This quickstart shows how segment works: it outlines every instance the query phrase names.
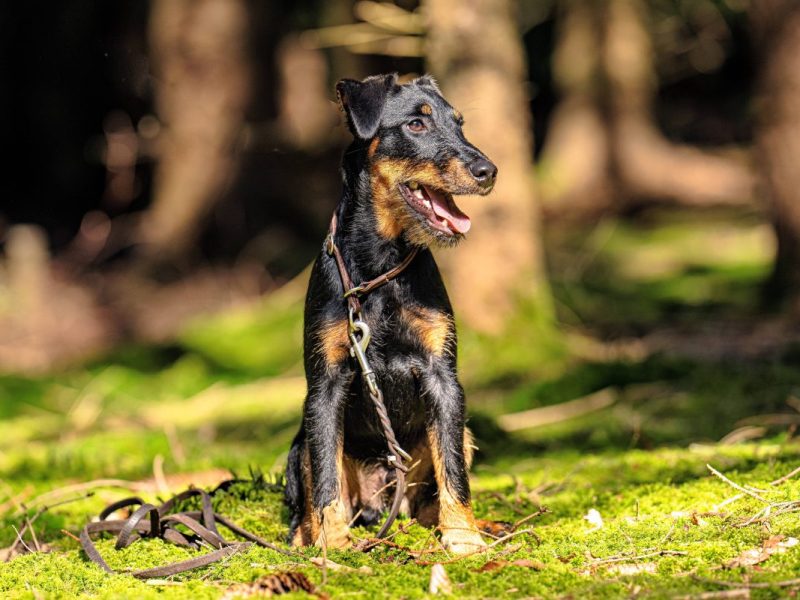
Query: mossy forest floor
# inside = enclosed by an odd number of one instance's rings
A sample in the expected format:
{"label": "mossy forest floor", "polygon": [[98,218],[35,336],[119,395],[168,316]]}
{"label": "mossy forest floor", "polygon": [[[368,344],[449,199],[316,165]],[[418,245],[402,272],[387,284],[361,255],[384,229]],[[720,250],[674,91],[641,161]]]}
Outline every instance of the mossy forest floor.
{"label": "mossy forest floor", "polygon": [[[195,323],[170,347],[127,348],[92,365],[44,377],[2,376],[0,387],[0,548],[10,548],[27,518],[34,521],[23,536],[25,546],[42,552],[23,553],[0,565],[0,596],[7,598],[91,597],[108,598],[220,598],[234,585],[285,572],[303,572],[322,596],[359,598],[415,598],[428,596],[432,562],[442,562],[455,596],[481,598],[674,598],[779,598],[795,596],[800,580],[800,512],[800,475],[777,481],[800,466],[800,441],[796,440],[800,358],[791,346],[760,358],[734,352],[703,358],[647,350],[587,358],[584,341],[587,327],[603,336],[632,337],[666,325],[687,335],[706,332],[710,322],[751,320],[770,256],[769,237],[755,219],[710,217],[703,221],[675,218],[633,228],[621,222],[603,223],[587,234],[551,239],[553,289],[565,335],[556,340],[543,324],[522,315],[506,335],[491,341],[463,330],[460,360],[479,450],[472,478],[476,516],[518,524],[516,536],[479,555],[459,560],[437,551],[430,531],[401,518],[391,545],[379,545],[370,552],[328,551],[325,571],[308,561],[321,551],[307,548],[293,558],[257,546],[206,568],[165,579],[141,581],[124,574],[109,576],[85,558],[73,536],[109,502],[135,494],[151,502],[193,484],[210,488],[233,474],[248,480],[214,497],[218,511],[267,540],[282,544],[287,530],[279,476],[299,417],[304,389],[299,353],[301,294],[290,287],[255,307]],[[581,398],[600,389],[612,399],[604,409],[509,434],[499,426],[497,416]],[[141,540],[119,552],[107,538],[97,545],[111,566],[119,570],[145,568],[195,555],[161,540]],[[730,481],[710,473],[709,464]],[[375,533],[359,528],[358,538]]]}

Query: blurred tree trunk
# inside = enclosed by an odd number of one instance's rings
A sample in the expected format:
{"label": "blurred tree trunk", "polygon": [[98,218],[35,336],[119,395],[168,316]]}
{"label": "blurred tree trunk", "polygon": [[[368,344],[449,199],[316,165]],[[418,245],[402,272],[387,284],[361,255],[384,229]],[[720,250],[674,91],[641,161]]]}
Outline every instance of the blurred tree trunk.
{"label": "blurred tree trunk", "polygon": [[472,326],[485,331],[498,331],[514,309],[515,292],[540,299],[541,310],[549,311],[549,292],[544,273],[537,204],[533,178],[531,117],[529,113],[524,83],[526,70],[523,50],[513,14],[515,6],[512,0],[475,0],[465,3],[458,0],[427,0],[425,7],[428,16],[427,55],[429,69],[440,81],[444,96],[465,115],[467,137],[496,163],[499,174],[495,191],[486,198],[462,200],[462,208],[474,218],[474,227],[465,243],[456,249],[442,254],[441,263],[459,315]]}
{"label": "blurred tree trunk", "polygon": [[589,3],[578,0],[565,0],[562,4],[563,13],[554,64],[554,76],[565,97],[556,112],[548,142],[543,153],[543,164],[551,168],[553,183],[547,190],[549,198],[556,200],[562,211],[582,215],[603,212],[610,207],[623,208],[630,202],[655,199],[694,205],[748,203],[753,196],[754,179],[747,164],[723,154],[668,141],[659,130],[653,118],[653,108],[658,84],[645,4],[640,0],[606,0]]}
{"label": "blurred tree trunk", "polygon": [[586,2],[582,0],[562,0],[559,4],[559,14],[553,60],[553,74],[556,86],[561,94],[561,100],[554,110],[541,160],[543,177],[540,186],[544,202],[557,200],[556,212],[573,212],[582,216],[609,211],[615,200],[609,170],[609,132],[602,108],[603,73],[600,49],[604,43],[605,12],[602,2]]}
{"label": "blurred tree trunk", "polygon": [[154,70],[156,109],[163,128],[159,138],[159,157],[152,204],[142,219],[138,240],[144,244],[145,257],[154,262],[178,261],[190,252],[204,221],[214,204],[222,195],[238,165],[236,148],[250,91],[250,73],[246,43],[248,36],[248,10],[243,0],[154,0],[150,19],[150,54]]}
{"label": "blurred tree trunk", "polygon": [[609,94],[607,107],[611,133],[612,172],[619,179],[624,194],[637,197],[676,200],[686,204],[739,204],[752,197],[754,180],[746,165],[696,147],[672,143],[658,130],[653,118],[653,107],[658,84],[652,43],[646,21],[646,4],[641,0],[608,0],[603,60]]}
{"label": "blurred tree trunk", "polygon": [[800,315],[800,4],[794,0],[760,0],[750,5],[758,52],[760,77],[757,96],[756,135],[760,173],[772,212],[772,216],[777,238],[777,254],[772,276],[766,290],[768,303],[774,305],[784,304],[795,315]]}

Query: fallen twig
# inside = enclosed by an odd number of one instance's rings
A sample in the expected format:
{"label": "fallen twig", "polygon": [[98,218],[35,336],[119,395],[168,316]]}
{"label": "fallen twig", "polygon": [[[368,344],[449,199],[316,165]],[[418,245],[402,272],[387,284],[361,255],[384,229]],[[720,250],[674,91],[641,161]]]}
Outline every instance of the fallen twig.
{"label": "fallen twig", "polygon": [[557,423],[606,408],[617,402],[618,394],[614,388],[608,387],[583,397],[554,405],[499,416],[497,422],[500,428],[508,432]]}
{"label": "fallen twig", "polygon": [[748,526],[755,523],[763,524],[776,517],[785,514],[800,511],[800,501],[788,501],[771,504],[762,509],[745,521],[733,524],[733,526],[739,528]]}
{"label": "fallen twig", "polygon": [[675,597],[675,600],[713,600],[722,599],[741,598],[746,599],[751,598],[750,589],[746,588],[738,588],[736,589],[706,592],[704,592],[699,594],[680,596]]}
{"label": "fallen twig", "polygon": [[637,561],[649,558],[664,556],[685,556],[689,553],[682,551],[660,550],[644,554],[631,556],[618,555],[601,559],[597,559],[588,565],[590,567],[594,567],[613,563],[622,562]]}
{"label": "fallen twig", "polygon": [[415,550],[409,547],[398,544],[387,538],[366,538],[359,541],[354,547],[355,550],[366,552],[379,545],[383,545],[403,551],[412,556],[419,556],[428,553],[434,553],[436,550],[429,549]]}
{"label": "fallen twig", "polygon": [[523,524],[537,517],[550,512],[550,509],[546,506],[541,506],[538,510],[520,519],[513,524],[511,528],[511,532],[515,531]]}
{"label": "fallen twig", "polygon": [[25,520],[26,522],[27,528],[30,533],[32,541],[33,541],[34,547],[37,552],[42,551],[32,523],[30,519],[26,518]]}
{"label": "fallen twig", "polygon": [[33,507],[55,498],[60,498],[70,493],[77,492],[81,492],[103,487],[112,487],[135,491],[149,490],[151,486],[145,484],[119,479],[99,479],[92,481],[69,485],[51,490],[33,498],[27,504],[28,507]]}
{"label": "fallen twig", "polygon": [[785,587],[800,586],[800,578],[796,578],[787,580],[771,582],[745,582],[718,580],[703,578],[696,575],[692,575],[693,579],[701,583],[730,587],[761,589],[773,587]]}
{"label": "fallen twig", "polygon": [[453,558],[443,561],[423,561],[417,560],[416,564],[425,566],[429,566],[436,563],[443,564],[451,564],[486,552],[499,545],[507,542],[511,539],[517,536],[531,533],[531,530],[526,529],[516,532],[514,532],[486,546],[472,552]]}
{"label": "fallen twig", "polygon": [[61,529],[61,532],[75,541],[79,543],[80,543],[80,538],[66,529]]}
{"label": "fallen twig", "polygon": [[771,482],[770,481],[770,485],[775,486],[779,485],[790,479],[800,473],[800,467],[798,467],[793,470],[787,474]]}
{"label": "fallen twig", "polygon": [[[13,529],[16,535],[16,540],[9,550],[9,557],[13,551],[16,547],[17,543],[21,544],[25,549],[29,553],[33,553],[33,550],[27,545],[22,537],[22,533],[18,530],[16,526],[12,525],[12,529]],[[20,530],[24,533],[25,529]]]}
{"label": "fallen twig", "polygon": [[714,506],[714,512],[719,512],[719,509],[740,499],[744,497],[744,494],[737,494],[729,498]]}
{"label": "fallen twig", "polygon": [[770,501],[764,498],[759,494],[744,487],[734,482],[728,478],[709,464],[705,465],[711,473],[735,489],[748,495],[764,503],[770,504]]}

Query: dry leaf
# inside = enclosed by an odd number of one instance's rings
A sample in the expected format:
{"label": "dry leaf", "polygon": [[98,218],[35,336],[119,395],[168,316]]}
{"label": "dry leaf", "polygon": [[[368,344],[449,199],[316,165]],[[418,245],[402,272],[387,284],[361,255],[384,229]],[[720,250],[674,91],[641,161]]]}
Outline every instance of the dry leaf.
{"label": "dry leaf", "polygon": [[571,561],[577,555],[574,552],[567,555],[557,557],[559,561],[566,564],[567,563]]}
{"label": "dry leaf", "polygon": [[514,561],[496,560],[490,560],[475,571],[478,572],[489,572],[504,568],[508,566],[513,566],[533,569],[536,570],[545,570],[546,565],[540,561],[528,559],[519,559]]}
{"label": "dry leaf", "polygon": [[546,565],[540,561],[531,559],[519,559],[511,562],[511,566],[515,566],[533,569],[536,570],[545,570]]}
{"label": "dry leaf", "polygon": [[507,565],[507,561],[499,560],[501,561],[490,560],[482,566],[475,571],[480,572],[488,572],[496,570],[501,568]]}
{"label": "dry leaf", "polygon": [[315,588],[305,575],[299,572],[286,572],[262,577],[254,582],[233,585],[228,588],[222,596],[223,600],[231,600],[237,598],[262,597],[271,597],[297,591],[304,591],[308,593],[315,593]]}
{"label": "dry leaf", "polygon": [[774,554],[778,554],[786,552],[790,548],[796,546],[799,542],[797,538],[792,537],[786,538],[782,535],[775,535],[765,540],[761,548],[747,550],[743,552],[738,556],[724,565],[728,569],[753,566],[765,561]]}
{"label": "dry leaf", "polygon": [[432,566],[429,587],[429,592],[432,594],[452,594],[452,586],[443,564],[437,563]]}
{"label": "dry leaf", "polygon": [[699,526],[706,526],[707,522],[695,511],[696,512],[692,512],[691,519],[694,525]]}

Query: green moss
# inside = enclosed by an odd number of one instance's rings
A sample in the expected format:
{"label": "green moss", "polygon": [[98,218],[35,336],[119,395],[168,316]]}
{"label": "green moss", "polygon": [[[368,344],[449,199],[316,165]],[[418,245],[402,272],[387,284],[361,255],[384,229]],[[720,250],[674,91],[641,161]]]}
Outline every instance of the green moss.
{"label": "green moss", "polygon": [[198,320],[188,326],[181,336],[181,342],[185,347],[206,357],[220,367],[262,376],[280,374],[292,368],[300,370],[302,351],[302,316],[304,291],[308,276],[307,270],[280,291],[268,297],[259,304],[215,317]]}
{"label": "green moss", "polygon": [[[609,452],[593,456],[554,452],[541,459],[480,464],[475,470],[475,508],[477,516],[514,522],[546,504],[551,511],[530,522],[534,533],[520,536],[489,553],[450,564],[446,568],[457,594],[466,597],[557,597],[568,594],[607,599],[631,593],[636,586],[648,590],[649,597],[665,597],[715,589],[688,576],[690,572],[709,579],[774,581],[791,578],[800,565],[800,551],[793,549],[769,559],[763,571],[719,570],[722,565],[747,549],[758,548],[769,534],[758,527],[739,528],[732,526],[763,507],[749,496],[726,506],[722,515],[715,507],[737,491],[708,473],[704,464],[713,463],[739,483],[770,490],[766,496],[775,503],[798,497],[800,481],[790,481],[779,487],[769,487],[769,481],[793,468],[800,457],[800,446],[773,443],[641,451]],[[108,576],[86,561],[72,540],[59,534],[57,526],[76,531],[87,517],[87,505],[96,510],[102,504],[97,497],[55,508],[40,525],[40,537],[59,539],[58,551],[21,557],[0,566],[0,592],[9,597],[45,596],[215,598],[230,582],[245,582],[283,570],[301,570],[319,585],[323,579],[320,569],[265,549],[255,548],[199,572],[176,576],[172,585],[151,585],[123,575]],[[368,554],[331,550],[329,560],[355,568],[368,565],[373,575],[329,570],[323,589],[331,595],[363,593],[366,597],[425,597],[431,567],[416,564],[404,550],[380,546]],[[270,540],[280,542],[286,531],[279,483],[267,480],[238,484],[215,497],[215,508],[241,525]],[[158,540],[139,541],[124,551],[115,551],[111,539],[97,545],[113,568],[139,569],[185,558],[193,553]],[[543,563],[543,570],[510,566],[491,572],[478,571],[489,559],[511,547],[514,551],[503,555],[502,560],[530,559]],[[393,539],[399,546],[422,549],[430,539],[430,530],[405,522],[405,531]],[[641,556],[630,564],[652,564],[653,571],[623,575],[597,560]],[[772,532],[800,537],[800,527],[792,513],[772,520]],[[596,530],[583,518],[589,509],[599,510],[605,524]],[[774,591],[764,590],[755,597],[776,597]],[[662,550],[678,555],[647,556]],[[356,529],[355,536],[368,536],[368,530]],[[318,555],[318,549],[307,549],[306,556]]]}
{"label": "green moss", "polygon": [[[764,506],[749,495],[718,508],[738,492],[708,472],[709,463],[739,484],[757,487],[771,503],[798,499],[800,476],[776,487],[769,483],[800,464],[800,445],[780,427],[768,427],[758,441],[729,446],[717,442],[748,417],[791,411],[784,402],[796,389],[797,352],[770,361],[701,362],[653,356],[639,361],[586,362],[575,359],[553,327],[548,308],[527,302],[502,332],[490,337],[460,327],[460,365],[472,412],[470,422],[480,448],[473,471],[474,508],[478,517],[515,523],[546,505],[550,510],[522,526],[534,529],[484,554],[445,565],[457,597],[502,597],[669,598],[725,589],[702,580],[777,581],[794,578],[800,567],[800,547],[771,557],[757,568],[723,569],[724,564],[774,534],[800,537],[796,512],[772,518],[769,532],[761,526],[736,527]],[[152,488],[153,463],[160,456],[166,476],[226,469],[253,481],[236,484],[214,498],[216,510],[271,542],[285,541],[287,515],[281,499],[280,473],[299,419],[304,388],[300,360],[303,278],[284,292],[252,307],[192,324],[173,347],[131,347],[90,366],[41,378],[0,376],[0,546],[10,546],[24,517],[38,514],[37,495],[67,485],[106,477],[138,482],[137,494],[158,502]],[[704,219],[662,219],[645,227],[610,222],[549,247],[558,312],[568,324],[588,320],[615,336],[666,320],[697,326],[710,312],[733,316],[754,305],[758,281],[769,263],[761,226],[747,219],[721,221],[712,215]],[[431,569],[402,549],[379,545],[372,552],[330,551],[328,559],[349,567],[369,567],[373,574],[329,569],[326,576],[304,558],[319,556],[318,548],[303,549],[296,560],[256,546],[217,564],[163,581],[143,582],[126,575],[107,575],[87,560],[72,537],[108,503],[134,493],[125,487],[104,486],[84,497],[76,492],[35,519],[36,536],[53,550],[0,563],[0,596],[12,598],[219,598],[228,586],[283,571],[301,571],[331,597],[426,598]],[[603,411],[510,435],[497,426],[496,416],[570,400],[611,387],[618,401]],[[137,569],[181,559],[194,554],[158,540],[140,540],[120,553],[106,537],[97,546],[114,568]],[[392,539],[402,547],[420,550],[431,544],[431,531],[402,519],[403,531]],[[538,561],[542,570],[510,565],[486,572],[479,569],[492,559]],[[752,598],[785,598],[787,589],[753,589]],[[584,518],[592,508],[602,516],[603,526],[596,529]],[[423,559],[447,561],[450,557],[438,552]],[[369,537],[375,530],[355,529],[356,537]],[[20,512],[9,497],[29,505]],[[623,573],[620,564],[638,567]]]}

